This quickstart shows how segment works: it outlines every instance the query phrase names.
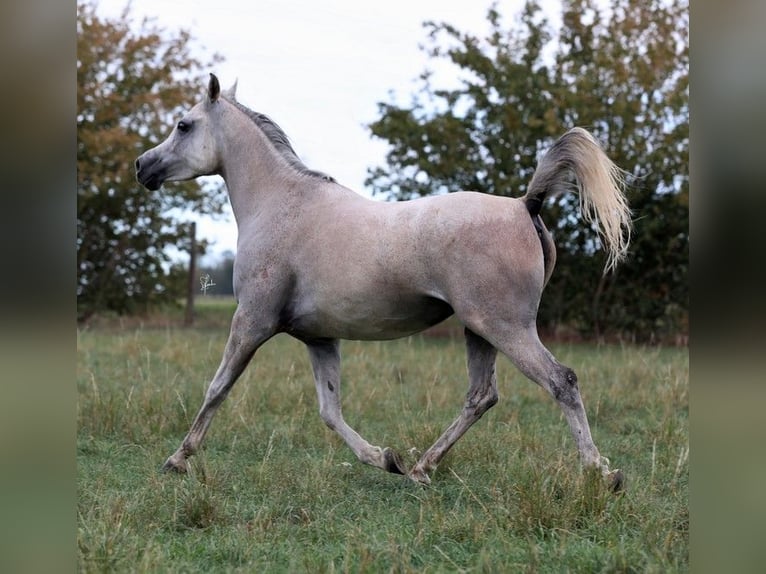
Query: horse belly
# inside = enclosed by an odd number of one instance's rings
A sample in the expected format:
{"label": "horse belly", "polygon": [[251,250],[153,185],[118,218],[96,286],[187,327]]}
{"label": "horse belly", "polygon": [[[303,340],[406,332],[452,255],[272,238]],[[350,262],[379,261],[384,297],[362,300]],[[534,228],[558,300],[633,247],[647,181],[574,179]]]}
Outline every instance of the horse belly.
{"label": "horse belly", "polygon": [[390,299],[371,296],[365,299],[355,300],[348,297],[323,305],[295,305],[287,314],[283,323],[285,332],[302,339],[321,338],[328,338],[352,340],[386,340],[400,338],[419,332],[444,320],[453,314],[453,308],[444,301],[426,296],[401,297]]}

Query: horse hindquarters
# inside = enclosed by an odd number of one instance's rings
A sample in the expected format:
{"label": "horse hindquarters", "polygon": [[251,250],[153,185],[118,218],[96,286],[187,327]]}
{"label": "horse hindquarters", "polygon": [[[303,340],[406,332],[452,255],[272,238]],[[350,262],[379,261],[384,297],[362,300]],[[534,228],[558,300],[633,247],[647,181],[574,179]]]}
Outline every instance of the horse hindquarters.
{"label": "horse hindquarters", "polygon": [[[538,239],[528,215],[524,209],[525,225],[516,226],[512,236],[505,236],[510,245],[525,247],[515,251],[495,252],[494,257],[474,258],[474,262],[482,262],[485,274],[477,275],[475,266],[470,264],[460,283],[455,281],[451,287],[451,300],[457,316],[465,326],[469,345],[469,366],[471,359],[471,333],[474,341],[479,340],[506,355],[522,373],[547,391],[559,405],[566,418],[584,465],[598,468],[604,476],[610,478],[612,488],[620,488],[623,475],[618,471],[612,472],[594,444],[574,371],[558,362],[539,340],[536,325],[537,310],[543,287],[549,276],[552,262],[545,260],[545,244],[540,241],[549,238],[547,231]],[[479,416],[464,427],[457,420],[430,450],[435,452],[446,451]],[[434,468],[440,456],[429,459],[425,454],[416,467],[426,472]],[[451,442],[446,437],[457,424],[460,430]],[[476,383],[472,376],[469,398]],[[469,419],[473,415],[464,411],[464,418]],[[489,259],[494,266],[491,270],[486,263]],[[466,409],[470,406],[467,400]]]}

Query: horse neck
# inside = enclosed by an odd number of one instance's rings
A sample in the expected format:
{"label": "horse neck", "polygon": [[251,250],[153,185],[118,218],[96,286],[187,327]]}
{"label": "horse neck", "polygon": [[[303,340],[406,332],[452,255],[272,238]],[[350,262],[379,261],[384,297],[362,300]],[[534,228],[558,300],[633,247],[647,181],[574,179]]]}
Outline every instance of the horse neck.
{"label": "horse neck", "polygon": [[300,187],[293,184],[300,176],[279,153],[257,126],[247,119],[236,118],[237,121],[230,122],[221,137],[222,161],[221,174],[225,182],[238,226],[251,217],[255,217],[267,209],[273,200],[285,201],[286,197],[275,197],[299,193]]}

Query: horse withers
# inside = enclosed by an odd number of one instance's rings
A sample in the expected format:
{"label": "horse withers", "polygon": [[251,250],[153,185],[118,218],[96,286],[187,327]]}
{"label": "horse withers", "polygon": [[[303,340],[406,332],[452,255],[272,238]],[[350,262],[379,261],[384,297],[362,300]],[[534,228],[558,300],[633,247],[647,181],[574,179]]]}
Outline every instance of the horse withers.
{"label": "horse withers", "polygon": [[[523,198],[507,198],[472,192],[460,192],[396,203],[372,201],[346,188],[324,173],[309,169],[300,161],[283,131],[268,116],[250,110],[235,99],[235,88],[223,91],[212,73],[204,99],[181,118],[165,141],[141,155],[135,163],[138,182],[154,191],[165,182],[186,180],[216,173],[225,180],[239,232],[233,281],[237,304],[221,363],[206,392],[205,399],[180,447],[165,461],[164,470],[187,471],[187,458],[198,450],[217,409],[260,346],[280,332],[301,340],[308,348],[322,420],[337,432],[361,461],[429,485],[429,475],[457,440],[498,400],[495,363],[498,350],[508,357],[526,376],[550,393],[564,412],[584,466],[597,468],[613,490],[623,487],[623,472],[611,469],[594,444],[574,371],[558,362],[539,340],[536,323],[539,300],[555,265],[555,245],[540,216],[545,198],[573,189],[579,193],[581,213],[586,220],[597,222],[608,255],[607,270],[625,256],[630,238],[630,213],[623,191],[624,177],[588,131],[575,127],[559,138],[541,159]],[[454,315],[464,324],[469,389],[460,415],[410,469],[394,450],[370,444],[344,421],[341,410],[340,340],[383,340],[409,336]]]}

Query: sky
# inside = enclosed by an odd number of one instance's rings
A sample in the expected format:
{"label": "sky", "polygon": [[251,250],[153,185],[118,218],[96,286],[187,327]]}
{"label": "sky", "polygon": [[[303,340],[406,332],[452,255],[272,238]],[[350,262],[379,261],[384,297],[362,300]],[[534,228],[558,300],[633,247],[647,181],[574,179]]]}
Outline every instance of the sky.
{"label": "sky", "polygon": [[[268,115],[283,128],[301,159],[311,168],[328,173],[344,185],[369,196],[364,184],[368,169],[385,164],[386,143],[373,138],[366,126],[377,119],[378,102],[407,104],[419,86],[418,76],[427,69],[434,69],[443,86],[454,80],[454,72],[449,66],[430,59],[419,47],[427,41],[424,21],[445,22],[482,37],[488,29],[486,14],[492,0],[387,0],[383,2],[362,2],[358,0],[220,0],[203,2],[184,0],[132,0],[130,14],[138,28],[143,17],[150,17],[160,27],[172,32],[184,29],[191,31],[195,53],[205,62],[214,51],[225,58],[213,71],[225,89],[237,81],[237,99],[249,108]],[[212,241],[207,259],[211,261],[225,251],[236,251],[237,228],[229,209],[223,218],[197,217],[198,236]],[[523,6],[523,0],[499,0],[497,5],[508,27]],[[98,14],[119,18],[128,0],[99,0]],[[555,24],[560,10],[559,0],[543,0],[541,4],[549,20]],[[200,85],[200,95],[206,86]]]}

